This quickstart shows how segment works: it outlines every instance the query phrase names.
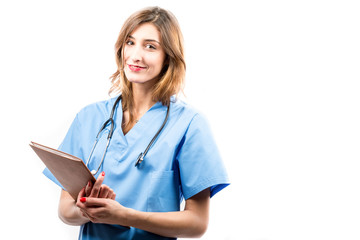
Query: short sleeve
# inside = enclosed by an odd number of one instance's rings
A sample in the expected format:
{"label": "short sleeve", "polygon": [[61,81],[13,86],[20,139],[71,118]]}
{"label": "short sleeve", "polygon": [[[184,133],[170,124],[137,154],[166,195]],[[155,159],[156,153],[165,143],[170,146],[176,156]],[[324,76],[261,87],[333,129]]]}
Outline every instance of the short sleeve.
{"label": "short sleeve", "polygon": [[[73,121],[63,141],[59,147],[58,150],[71,154],[77,157],[82,158],[81,148],[80,147],[79,143],[80,143],[79,139],[80,135],[80,130],[79,125],[78,114]],[[58,185],[63,188],[62,186],[49,170],[48,168],[44,168],[43,174],[51,180]]]}
{"label": "short sleeve", "polygon": [[214,196],[215,194],[223,189],[230,184],[226,170],[213,137],[208,123],[204,117],[199,114],[196,114],[191,121],[185,134],[177,156],[177,160],[179,165],[182,192],[185,199],[187,199],[208,188],[210,188],[211,193],[210,197]]}

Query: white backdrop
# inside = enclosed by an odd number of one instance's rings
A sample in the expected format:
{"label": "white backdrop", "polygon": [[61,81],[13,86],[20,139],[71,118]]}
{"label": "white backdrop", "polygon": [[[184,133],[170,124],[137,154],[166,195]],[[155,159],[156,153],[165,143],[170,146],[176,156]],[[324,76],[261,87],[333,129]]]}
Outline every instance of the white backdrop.
{"label": "white backdrop", "polygon": [[60,189],[41,174],[44,166],[27,144],[32,140],[54,147],[59,145],[76,113],[87,104],[108,98],[109,77],[115,70],[113,47],[123,21],[133,12],[149,5],[157,5],[170,10],[177,16],[185,36],[187,67],[186,100],[203,112],[209,120],[233,184],[211,200],[211,218],[208,231],[202,239],[287,240],[311,240],[360,239],[359,147],[360,141],[359,84],[360,44],[360,8],[356,1],[323,1],[317,0],[287,1],[283,0],[235,1],[71,1],[19,0],[15,1],[0,1],[0,17],[1,141],[2,184],[1,197],[1,234],[11,239],[77,239],[78,228],[65,225],[57,218],[57,207]]}

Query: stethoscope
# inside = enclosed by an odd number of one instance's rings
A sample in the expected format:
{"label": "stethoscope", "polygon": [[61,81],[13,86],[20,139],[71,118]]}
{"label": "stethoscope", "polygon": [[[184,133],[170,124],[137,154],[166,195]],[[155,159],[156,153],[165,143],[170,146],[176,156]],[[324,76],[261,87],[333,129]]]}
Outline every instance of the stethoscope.
{"label": "stethoscope", "polygon": [[[102,157],[101,161],[96,171],[92,169],[91,173],[94,175],[98,172],[100,168],[103,163],[108,147],[114,131],[114,121],[113,117],[118,104],[122,98],[121,94],[116,100],[112,108],[111,113],[109,119],[105,121],[97,134],[94,144],[91,150],[90,154],[86,163],[87,167],[92,156],[94,150],[97,144],[101,133],[107,126],[110,122],[110,130],[107,137],[107,143],[104,151]],[[161,132],[165,125],[168,119],[170,108],[170,103],[167,107],[167,111],[166,116],[161,126],[148,145],[144,151],[140,153],[136,161],[135,166],[136,168],[144,159],[144,158],[155,141]]]}

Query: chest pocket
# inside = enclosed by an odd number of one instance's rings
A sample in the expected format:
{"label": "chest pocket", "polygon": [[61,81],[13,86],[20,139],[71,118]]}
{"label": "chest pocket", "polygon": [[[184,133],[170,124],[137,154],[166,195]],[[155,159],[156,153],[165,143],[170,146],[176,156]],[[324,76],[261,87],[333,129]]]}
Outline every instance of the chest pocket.
{"label": "chest pocket", "polygon": [[171,171],[153,171],[151,175],[149,186],[147,209],[148,212],[162,212],[179,211],[180,207],[180,196],[179,191],[180,193],[179,178],[177,172]]}

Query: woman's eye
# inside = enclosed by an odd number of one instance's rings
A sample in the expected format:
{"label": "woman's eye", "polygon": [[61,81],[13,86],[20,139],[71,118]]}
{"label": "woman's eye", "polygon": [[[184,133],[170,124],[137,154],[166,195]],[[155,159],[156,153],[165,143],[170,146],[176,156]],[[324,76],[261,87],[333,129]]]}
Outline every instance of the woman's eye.
{"label": "woman's eye", "polygon": [[134,42],[130,40],[129,40],[125,42],[127,43],[125,44],[130,45],[134,45]]}
{"label": "woman's eye", "polygon": [[154,45],[148,44],[147,43],[146,48],[153,49],[155,50],[156,48]]}

